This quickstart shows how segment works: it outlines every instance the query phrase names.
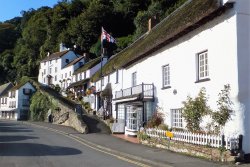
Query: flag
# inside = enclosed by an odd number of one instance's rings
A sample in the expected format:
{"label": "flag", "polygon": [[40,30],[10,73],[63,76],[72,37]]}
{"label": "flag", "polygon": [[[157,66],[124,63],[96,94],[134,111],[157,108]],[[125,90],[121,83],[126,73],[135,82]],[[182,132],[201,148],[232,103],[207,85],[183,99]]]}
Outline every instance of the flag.
{"label": "flag", "polygon": [[106,41],[112,43],[116,43],[116,41],[114,37],[113,37],[105,31],[103,27],[102,28],[101,40],[102,44],[105,39]]}

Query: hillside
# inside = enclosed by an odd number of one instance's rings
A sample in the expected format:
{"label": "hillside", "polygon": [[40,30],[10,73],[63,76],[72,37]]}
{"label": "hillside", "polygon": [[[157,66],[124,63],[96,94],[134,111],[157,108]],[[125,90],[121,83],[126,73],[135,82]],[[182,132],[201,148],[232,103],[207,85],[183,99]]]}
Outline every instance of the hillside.
{"label": "hillside", "polygon": [[58,2],[53,8],[46,7],[42,7],[36,10],[32,9],[22,12],[22,17],[17,17],[0,24],[0,84],[10,81],[19,80],[22,76],[37,77],[40,60],[44,58],[48,52],[52,53],[58,51],[59,47],[59,43],[63,42],[68,48],[72,48],[76,44],[78,53],[91,52],[94,58],[100,56],[100,41],[101,27],[103,27],[117,39],[116,45],[110,54],[121,51],[122,50],[147,31],[147,24],[149,18],[156,16],[159,21],[167,16],[186,1],[186,0],[126,0],[74,0],[68,1],[63,0]]}

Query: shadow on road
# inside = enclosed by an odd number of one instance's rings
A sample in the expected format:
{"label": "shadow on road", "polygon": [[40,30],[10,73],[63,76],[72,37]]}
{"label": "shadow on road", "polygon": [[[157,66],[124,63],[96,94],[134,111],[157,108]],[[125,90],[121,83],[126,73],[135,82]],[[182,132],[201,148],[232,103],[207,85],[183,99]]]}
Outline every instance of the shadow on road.
{"label": "shadow on road", "polygon": [[53,156],[72,155],[80,154],[82,153],[80,150],[72,148],[67,147],[53,146],[46,145],[42,144],[28,143],[0,143],[0,156]]}
{"label": "shadow on road", "polygon": [[0,124],[0,132],[32,132],[34,131],[26,128],[19,127],[7,126],[2,127]]}
{"label": "shadow on road", "polygon": [[13,135],[9,136],[0,136],[0,142],[6,142],[21,141],[31,139],[38,139],[38,137],[26,136],[16,136]]}

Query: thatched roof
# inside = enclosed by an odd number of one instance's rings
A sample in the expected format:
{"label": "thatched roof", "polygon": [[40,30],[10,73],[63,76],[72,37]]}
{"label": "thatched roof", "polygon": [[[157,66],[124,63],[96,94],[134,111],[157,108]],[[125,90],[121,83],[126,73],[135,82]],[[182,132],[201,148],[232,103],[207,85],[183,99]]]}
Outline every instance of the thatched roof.
{"label": "thatched roof", "polygon": [[[221,0],[190,0],[166,18],[149,32],[143,35],[140,39],[135,42],[130,46],[119,53],[111,59],[105,65],[102,70],[103,75],[109,74],[116,70],[121,68],[126,67],[138,61],[170,43],[184,35],[199,27],[215,17],[221,14],[228,7],[227,5],[223,6],[221,4]],[[97,81],[101,75],[100,76],[100,70],[92,76],[92,81]]]}

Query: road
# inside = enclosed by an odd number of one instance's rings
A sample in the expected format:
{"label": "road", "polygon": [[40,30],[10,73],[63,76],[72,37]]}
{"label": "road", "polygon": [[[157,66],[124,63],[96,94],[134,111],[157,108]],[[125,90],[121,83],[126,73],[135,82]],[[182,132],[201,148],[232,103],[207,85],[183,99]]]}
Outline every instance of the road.
{"label": "road", "polygon": [[65,135],[53,132],[49,130],[26,124],[21,123],[23,122],[6,121],[0,120],[0,166],[3,167],[108,167],[123,167],[146,166],[146,165],[124,158],[109,153],[87,145],[87,144]]}

